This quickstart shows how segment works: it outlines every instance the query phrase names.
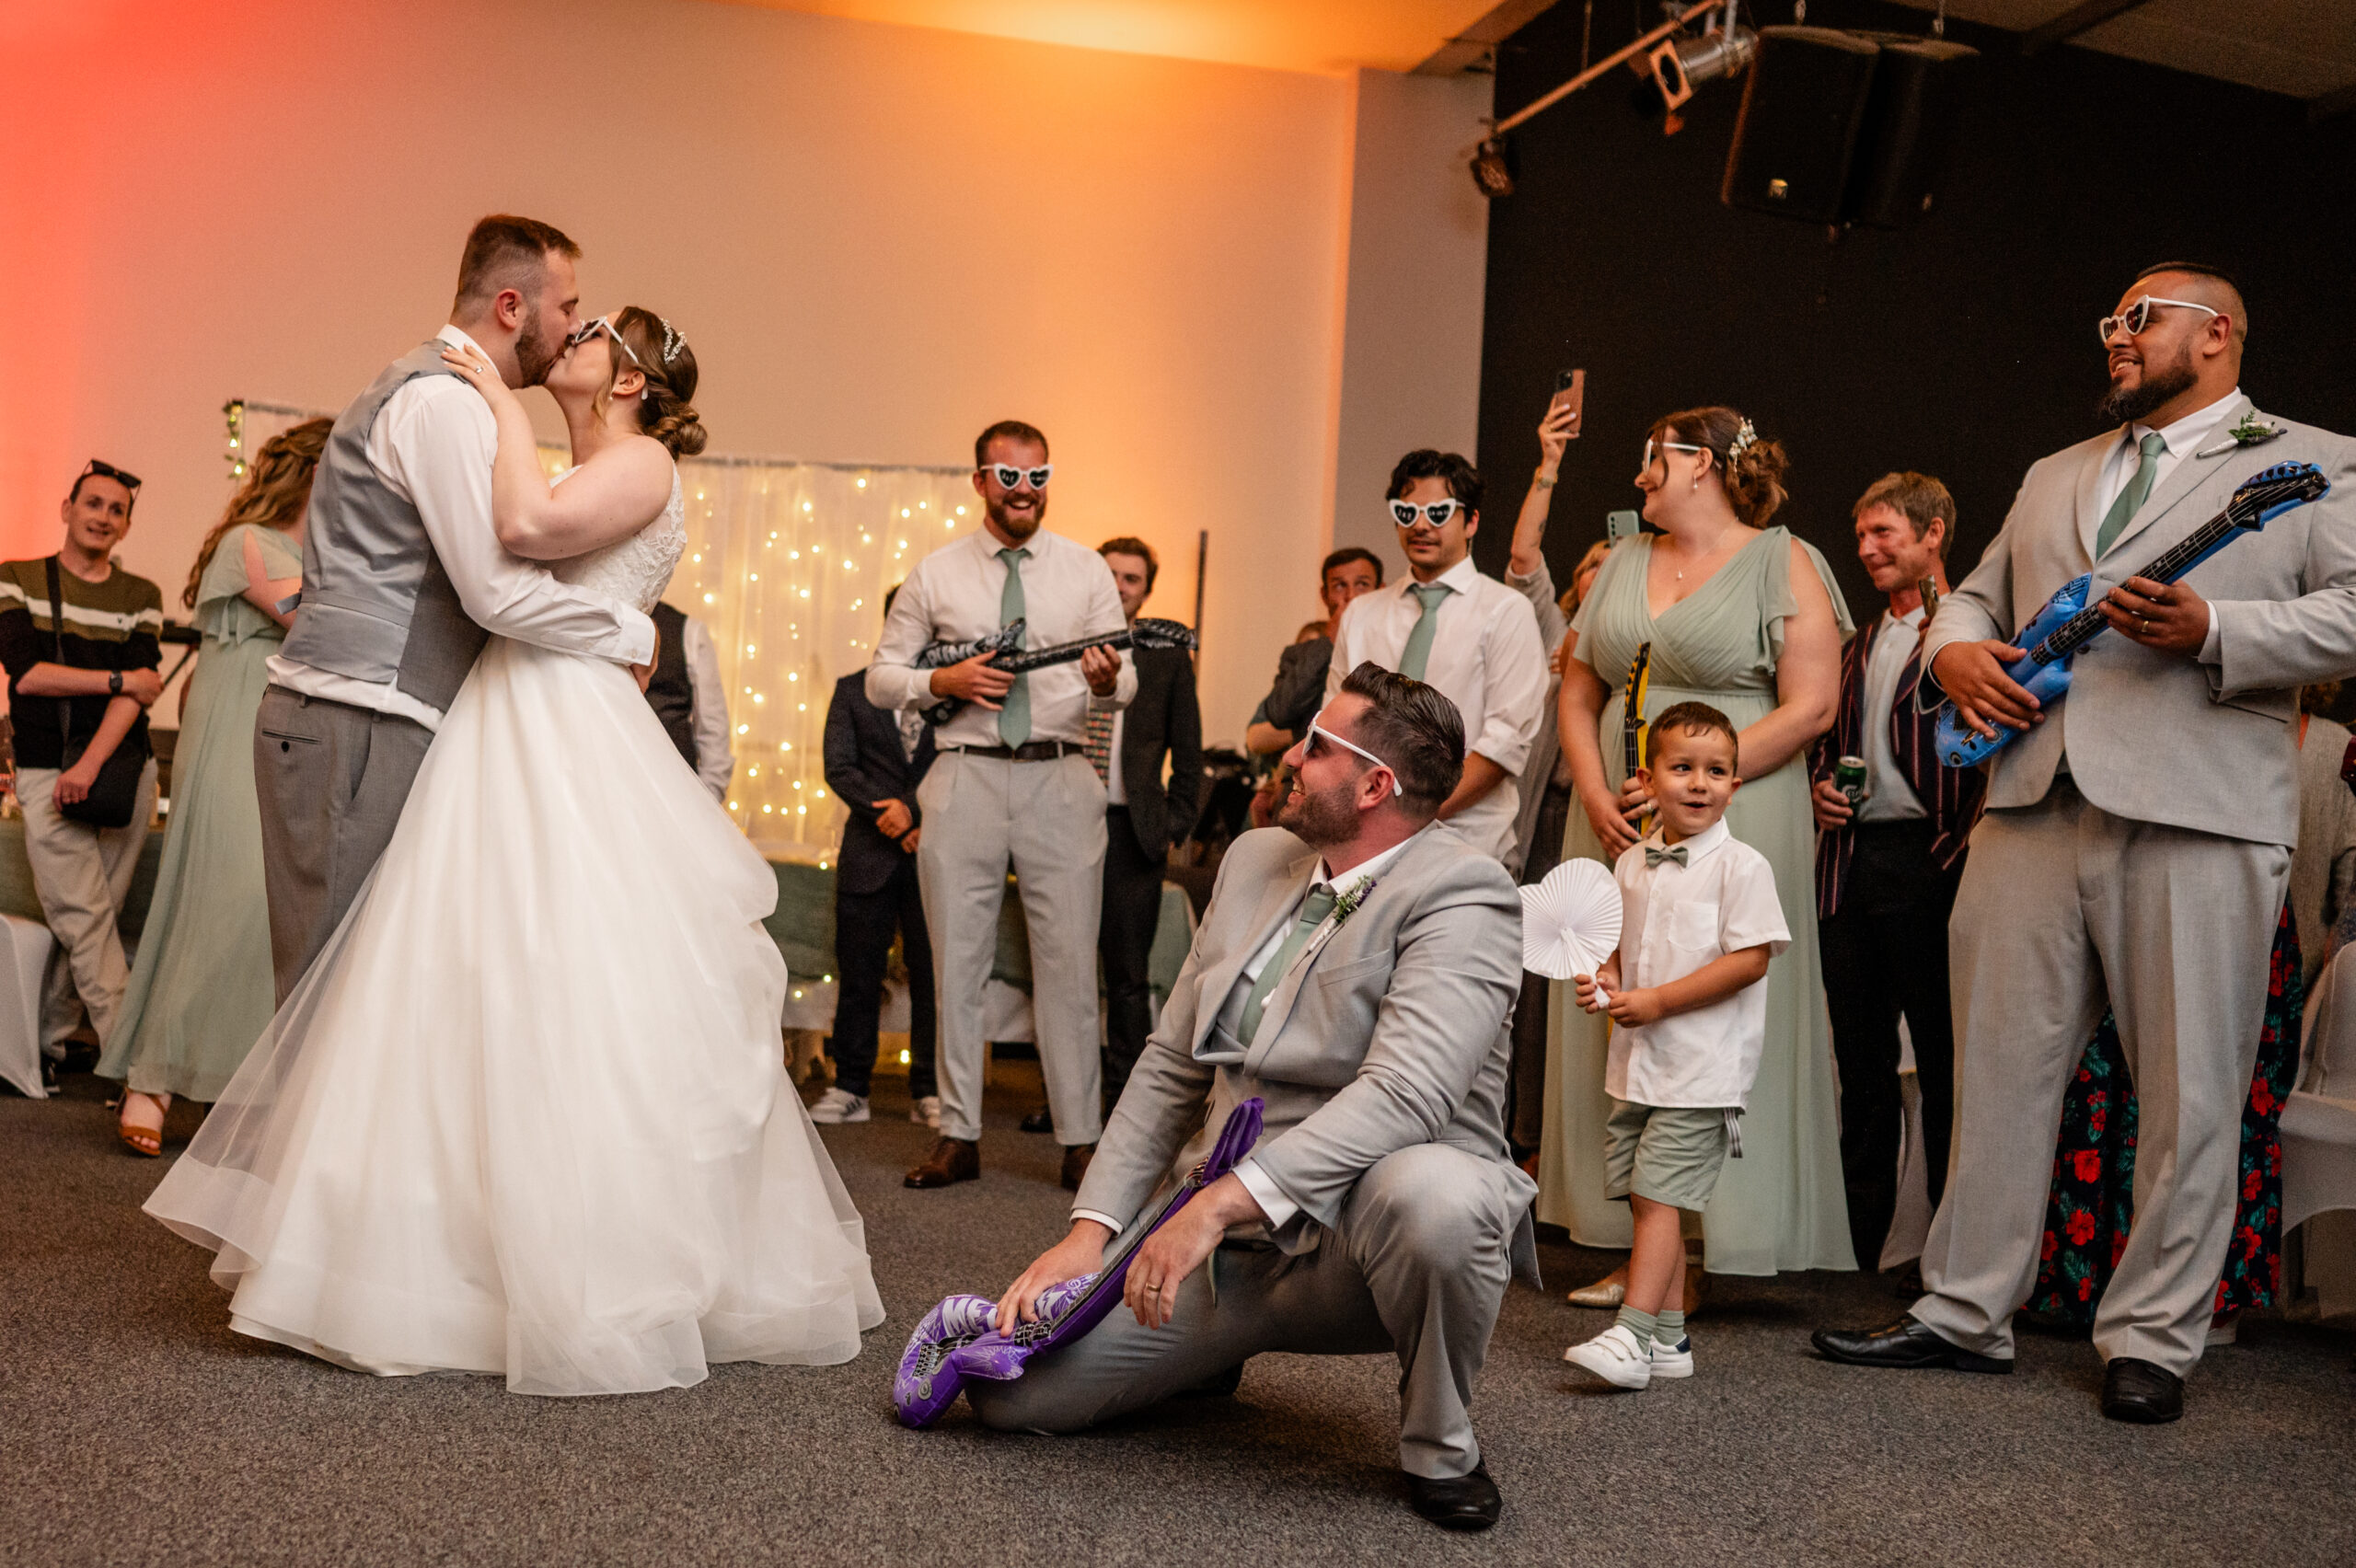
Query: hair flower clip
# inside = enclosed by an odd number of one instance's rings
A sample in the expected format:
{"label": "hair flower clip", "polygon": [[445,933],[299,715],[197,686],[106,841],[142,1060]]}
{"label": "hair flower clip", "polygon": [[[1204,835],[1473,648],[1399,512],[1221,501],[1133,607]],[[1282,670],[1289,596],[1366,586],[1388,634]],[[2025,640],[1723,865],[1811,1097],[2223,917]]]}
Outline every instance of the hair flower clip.
{"label": "hair flower clip", "polygon": [[1751,421],[1745,418],[1741,422],[1727,449],[1727,459],[1730,463],[1740,456],[1758,442],[1759,437]]}
{"label": "hair flower clip", "polygon": [[683,338],[666,318],[658,318],[664,330],[663,362],[667,365],[674,361],[684,343]]}

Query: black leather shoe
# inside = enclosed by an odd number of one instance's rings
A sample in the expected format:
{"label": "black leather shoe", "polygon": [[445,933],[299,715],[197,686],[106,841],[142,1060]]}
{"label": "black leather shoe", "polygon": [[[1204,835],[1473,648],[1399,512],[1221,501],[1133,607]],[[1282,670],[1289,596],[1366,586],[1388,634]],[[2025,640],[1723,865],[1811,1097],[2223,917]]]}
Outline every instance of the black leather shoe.
{"label": "black leather shoe", "polygon": [[1892,1368],[1947,1368],[1978,1373],[2009,1374],[2013,1369],[2012,1359],[1984,1356],[1960,1348],[1913,1319],[1910,1313],[1881,1328],[1868,1331],[1819,1330],[1810,1341],[1819,1355],[1830,1360],[1855,1366]]}
{"label": "black leather shoe", "polygon": [[1464,1476],[1438,1480],[1408,1475],[1411,1505],[1419,1516],[1446,1530],[1466,1532],[1484,1530],[1497,1523],[1501,1510],[1501,1494],[1483,1463]]}
{"label": "black leather shoe", "polygon": [[914,1189],[939,1189],[962,1182],[976,1180],[979,1174],[978,1145],[975,1142],[943,1136],[938,1139],[924,1162],[908,1171],[904,1180],[904,1186]]}
{"label": "black leather shoe", "polygon": [[1077,1193],[1093,1159],[1095,1145],[1068,1146],[1064,1149],[1060,1175],[1060,1183],[1065,1190]]}
{"label": "black leather shoe", "polygon": [[1050,1134],[1055,1130],[1051,1107],[1043,1104],[1039,1109],[1024,1117],[1019,1124],[1019,1130],[1027,1134]]}
{"label": "black leather shoe", "polygon": [[2102,1412],[2110,1419],[2135,1424],[2166,1424],[2179,1419],[2183,1412],[2183,1379],[2149,1361],[2119,1356],[2108,1362],[2102,1397]]}

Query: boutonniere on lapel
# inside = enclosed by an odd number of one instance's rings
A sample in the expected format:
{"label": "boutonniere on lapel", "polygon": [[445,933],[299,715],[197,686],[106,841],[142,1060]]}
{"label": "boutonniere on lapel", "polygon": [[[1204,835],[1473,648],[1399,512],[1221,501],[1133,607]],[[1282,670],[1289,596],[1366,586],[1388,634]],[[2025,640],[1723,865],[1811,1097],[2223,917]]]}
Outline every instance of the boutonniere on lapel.
{"label": "boutonniere on lapel", "polygon": [[2283,426],[2269,423],[2253,409],[2226,432],[2226,440],[2196,453],[2196,457],[2204,459],[2235,449],[2258,445],[2275,439],[2285,433]]}
{"label": "boutonniere on lapel", "polygon": [[1337,931],[1356,913],[1377,884],[1380,879],[1371,879],[1362,882],[1336,898],[1333,913],[1334,925]]}

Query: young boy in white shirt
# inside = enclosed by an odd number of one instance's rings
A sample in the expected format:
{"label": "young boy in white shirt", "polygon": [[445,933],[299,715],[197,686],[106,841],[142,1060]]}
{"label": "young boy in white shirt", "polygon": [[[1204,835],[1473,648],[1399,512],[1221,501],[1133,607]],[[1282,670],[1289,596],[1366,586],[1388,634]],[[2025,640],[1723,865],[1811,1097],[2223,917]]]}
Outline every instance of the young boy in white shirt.
{"label": "young boy in white shirt", "polygon": [[1692,1377],[1692,1360],[1681,1309],[1685,1258],[1680,1212],[1705,1207],[1727,1156],[1740,1157],[1738,1122],[1763,1052],[1768,962],[1790,944],[1769,861],[1759,851],[1733,838],[1722,818],[1739,780],[1738,735],[1729,718],[1710,706],[1688,701],[1665,710],[1650,724],[1642,778],[1652,794],[1658,825],[1614,866],[1624,905],[1620,947],[1595,975],[1575,978],[1580,1006],[1613,1018],[1605,1088],[1613,1100],[1605,1148],[1607,1196],[1630,1200],[1635,1228],[1624,1303],[1612,1328],[1565,1351],[1565,1359],[1623,1389],[1644,1389],[1655,1378]]}

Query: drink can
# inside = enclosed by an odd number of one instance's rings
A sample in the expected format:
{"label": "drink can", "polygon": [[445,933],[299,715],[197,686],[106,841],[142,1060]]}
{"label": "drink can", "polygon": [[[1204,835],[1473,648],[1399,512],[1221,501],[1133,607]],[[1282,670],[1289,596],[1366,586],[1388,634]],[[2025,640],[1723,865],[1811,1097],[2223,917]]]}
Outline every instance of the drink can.
{"label": "drink can", "polygon": [[1862,805],[1867,794],[1867,774],[1865,761],[1860,756],[1845,755],[1837,759],[1831,775],[1834,785],[1848,801],[1853,810]]}

